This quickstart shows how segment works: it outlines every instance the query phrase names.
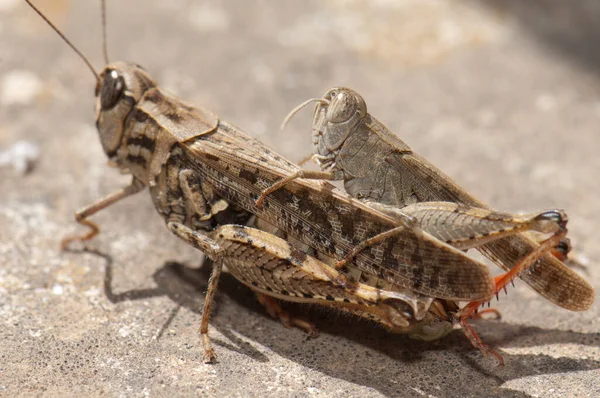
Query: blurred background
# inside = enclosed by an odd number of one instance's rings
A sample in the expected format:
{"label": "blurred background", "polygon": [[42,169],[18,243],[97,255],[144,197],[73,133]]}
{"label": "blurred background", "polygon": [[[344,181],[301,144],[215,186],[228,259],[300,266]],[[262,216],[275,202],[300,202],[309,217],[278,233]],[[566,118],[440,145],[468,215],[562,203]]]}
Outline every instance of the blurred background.
{"label": "blurred background", "polygon": [[[249,291],[225,275],[211,329],[222,362],[214,367],[203,365],[197,330],[208,270],[199,269],[201,255],[169,235],[144,192],[94,216],[104,231],[93,243],[115,261],[114,273],[107,259],[89,254],[59,253],[58,243],[63,236],[76,230],[71,212],[126,184],[129,179],[108,168],[94,128],[94,79],[83,63],[23,1],[0,0],[0,317],[8,326],[0,331],[1,369],[0,392],[60,394],[73,385],[96,395],[176,394],[362,396],[462,396],[599,395],[600,327],[598,304],[585,313],[570,313],[551,305],[520,282],[498,305],[505,317],[499,322],[481,322],[478,329],[486,342],[501,349],[508,366],[501,370],[478,354],[459,331],[441,342],[426,344],[387,334],[373,325],[321,311],[292,307],[313,321],[322,332],[318,339],[307,341],[300,330],[287,330],[255,304]],[[584,274],[594,286],[600,286],[598,226],[600,222],[600,137],[597,127],[600,120],[600,3],[594,0],[565,1],[474,0],[168,1],[107,1],[109,59],[133,61],[145,67],[161,86],[185,100],[212,110],[292,160],[298,161],[311,152],[311,110],[301,111],[283,132],[278,126],[289,110],[308,98],[322,95],[330,86],[345,85],[364,95],[370,112],[418,152],[494,208],[507,211],[530,211],[563,207],[569,214],[569,233],[577,254],[589,267]],[[40,0],[35,2],[97,67],[103,66],[99,1]]]}

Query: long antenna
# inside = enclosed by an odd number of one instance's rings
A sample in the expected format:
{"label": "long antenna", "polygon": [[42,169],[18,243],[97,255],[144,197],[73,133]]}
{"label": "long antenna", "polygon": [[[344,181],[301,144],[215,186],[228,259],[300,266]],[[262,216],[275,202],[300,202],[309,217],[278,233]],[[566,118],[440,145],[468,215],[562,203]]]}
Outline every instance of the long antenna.
{"label": "long antenna", "polygon": [[101,3],[102,28],[103,48],[103,53],[105,64],[109,64],[108,50],[107,45],[106,12],[106,4],[105,0],[102,0]]}
{"label": "long antenna", "polygon": [[285,129],[285,128],[293,116],[294,116],[301,110],[313,102],[317,102],[327,106],[330,102],[326,100],[321,98],[312,98],[305,101],[290,111],[283,121],[280,127],[281,130]]}
{"label": "long antenna", "polygon": [[75,51],[86,64],[93,74],[96,80],[99,81],[100,79],[98,74],[88,59],[75,47],[57,27],[37,8],[28,0],[25,0],[34,11],[63,39],[64,43],[65,42]]}

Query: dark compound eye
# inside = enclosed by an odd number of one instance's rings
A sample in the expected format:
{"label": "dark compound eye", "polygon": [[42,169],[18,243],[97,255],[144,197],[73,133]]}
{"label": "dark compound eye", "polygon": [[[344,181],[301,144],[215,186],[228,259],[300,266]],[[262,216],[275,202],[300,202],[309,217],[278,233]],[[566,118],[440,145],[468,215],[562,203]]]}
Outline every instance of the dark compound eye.
{"label": "dark compound eye", "polygon": [[115,105],[121,97],[123,93],[125,85],[123,77],[119,75],[117,71],[113,70],[106,74],[102,87],[100,96],[101,106],[102,110],[108,110],[115,106]]}

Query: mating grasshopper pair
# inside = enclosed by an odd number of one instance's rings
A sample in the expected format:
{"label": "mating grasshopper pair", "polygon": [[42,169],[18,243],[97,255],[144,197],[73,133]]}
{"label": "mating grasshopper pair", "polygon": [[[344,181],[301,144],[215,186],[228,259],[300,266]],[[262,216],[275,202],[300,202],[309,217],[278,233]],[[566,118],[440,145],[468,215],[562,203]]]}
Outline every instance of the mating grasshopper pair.
{"label": "mating grasshopper pair", "polygon": [[[85,235],[65,239],[63,246],[74,240],[89,240],[100,231],[88,218],[100,210],[147,187],[157,210],[164,218],[170,231],[203,252],[215,262],[205,302],[200,331],[203,337],[207,360],[214,361],[215,355],[208,337],[208,324],[211,305],[223,265],[227,266],[235,277],[255,291],[270,310],[284,320],[312,331],[311,325],[287,317],[271,298],[325,305],[375,320],[394,331],[408,333],[423,339],[438,338],[450,331],[454,323],[460,323],[473,343],[485,353],[498,354],[484,346],[467,323],[477,307],[498,291],[501,283],[495,283],[485,265],[467,256],[460,250],[433,236],[435,231],[451,234],[447,240],[459,248],[475,247],[484,237],[512,235],[527,229],[552,235],[544,244],[524,253],[510,265],[517,264],[506,277],[507,282],[529,266],[565,236],[566,215],[553,211],[520,217],[452,204],[432,208],[417,204],[401,209],[363,202],[338,191],[328,183],[293,178],[298,176],[323,178],[324,174],[306,172],[208,111],[192,107],[161,91],[147,72],[137,65],[109,61],[99,75],[88,63],[96,78],[96,121],[102,146],[108,157],[122,170],[132,174],[132,184],[75,213],[77,221],[92,229]],[[473,302],[461,310],[457,301]],[[456,228],[458,216],[464,228]]]}
{"label": "mating grasshopper pair", "polygon": [[[401,217],[414,216],[418,226],[442,241],[460,249],[476,248],[488,258],[509,272],[495,278],[496,294],[517,275],[547,299],[564,308],[575,311],[587,310],[594,301],[594,289],[582,278],[563,263],[571,248],[565,229],[560,228],[551,239],[532,232],[544,232],[542,227],[531,225],[532,220],[547,220],[554,212],[540,213],[538,218],[497,213],[475,198],[426,160],[413,152],[409,147],[369,113],[364,100],[359,94],[349,88],[337,87],[328,90],[322,98],[314,98],[306,101],[291,111],[282,124],[282,129],[298,111],[313,102],[317,103],[314,111],[312,133],[314,152],[312,158],[321,166],[322,174],[301,170],[265,190],[258,202],[295,179],[304,177],[343,181],[346,191],[370,206],[387,214],[395,214]],[[462,313],[474,311],[482,303],[475,301],[465,307]],[[558,224],[567,222],[566,215],[558,211],[555,215]],[[472,333],[473,344],[481,348],[481,341]],[[472,331],[466,323],[460,322],[468,336]],[[539,258],[534,262],[522,261],[526,256]]]}

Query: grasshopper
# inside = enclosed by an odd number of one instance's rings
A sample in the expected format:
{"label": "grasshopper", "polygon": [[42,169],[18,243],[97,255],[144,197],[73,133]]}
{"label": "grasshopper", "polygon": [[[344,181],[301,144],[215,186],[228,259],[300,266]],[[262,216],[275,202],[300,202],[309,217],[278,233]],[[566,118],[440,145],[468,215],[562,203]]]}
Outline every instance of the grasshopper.
{"label": "grasshopper", "polygon": [[[383,211],[354,199],[325,182],[298,180],[272,194],[260,206],[255,203],[263,190],[277,181],[298,173],[301,169],[209,111],[189,105],[162,91],[142,66],[121,62],[108,63],[99,74],[91,64],[41,12],[25,0],[84,60],[96,79],[96,125],[104,152],[120,170],[133,175],[131,184],[76,212],[75,220],[89,229],[88,233],[63,239],[63,248],[75,241],[87,241],[97,235],[101,229],[88,218],[117,202],[148,188],[153,203],[172,233],[203,252],[214,261],[200,326],[207,362],[213,362],[216,357],[208,335],[210,309],[223,266],[227,266],[234,276],[257,293],[267,308],[281,319],[311,331],[311,325],[287,318],[271,298],[319,304],[340,309],[376,321],[394,331],[412,333],[416,338],[431,339],[446,334],[454,323],[460,323],[473,344],[486,354],[499,355],[484,345],[467,323],[474,311],[459,311],[453,302],[486,300],[497,288],[486,266],[414,225],[413,216]],[[554,234],[557,239],[565,233],[566,216],[559,212],[546,212],[521,220],[526,228]],[[521,267],[526,269],[541,253],[533,253],[522,261]],[[475,221],[482,215],[464,214]],[[455,208],[444,213],[455,214]]]}
{"label": "grasshopper", "polygon": [[[415,152],[367,111],[366,103],[360,94],[350,88],[336,87],[327,91],[323,97],[307,100],[290,112],[282,127],[301,109],[312,102],[316,102],[312,126],[313,158],[325,173],[322,178],[343,181],[346,191],[356,198],[380,204],[385,208],[400,209],[404,212],[413,204],[419,202],[430,202],[426,206],[435,214],[436,210],[453,203],[469,207],[474,211],[488,212],[489,207],[462,188],[441,171]],[[580,276],[562,263],[570,250],[570,241],[565,237],[540,258],[528,271],[519,275],[526,283],[551,302],[569,310],[580,311],[588,309],[594,301],[594,289]],[[462,248],[476,247],[481,253],[506,270],[510,270],[518,261],[539,248],[539,238],[527,232],[509,235],[495,233],[492,225],[481,225],[482,233],[468,245],[463,244]],[[440,239],[450,243],[445,237],[448,228],[462,228],[458,219],[453,225],[448,225],[435,233],[434,229],[427,229]],[[265,195],[287,182],[282,181],[264,192]]]}

